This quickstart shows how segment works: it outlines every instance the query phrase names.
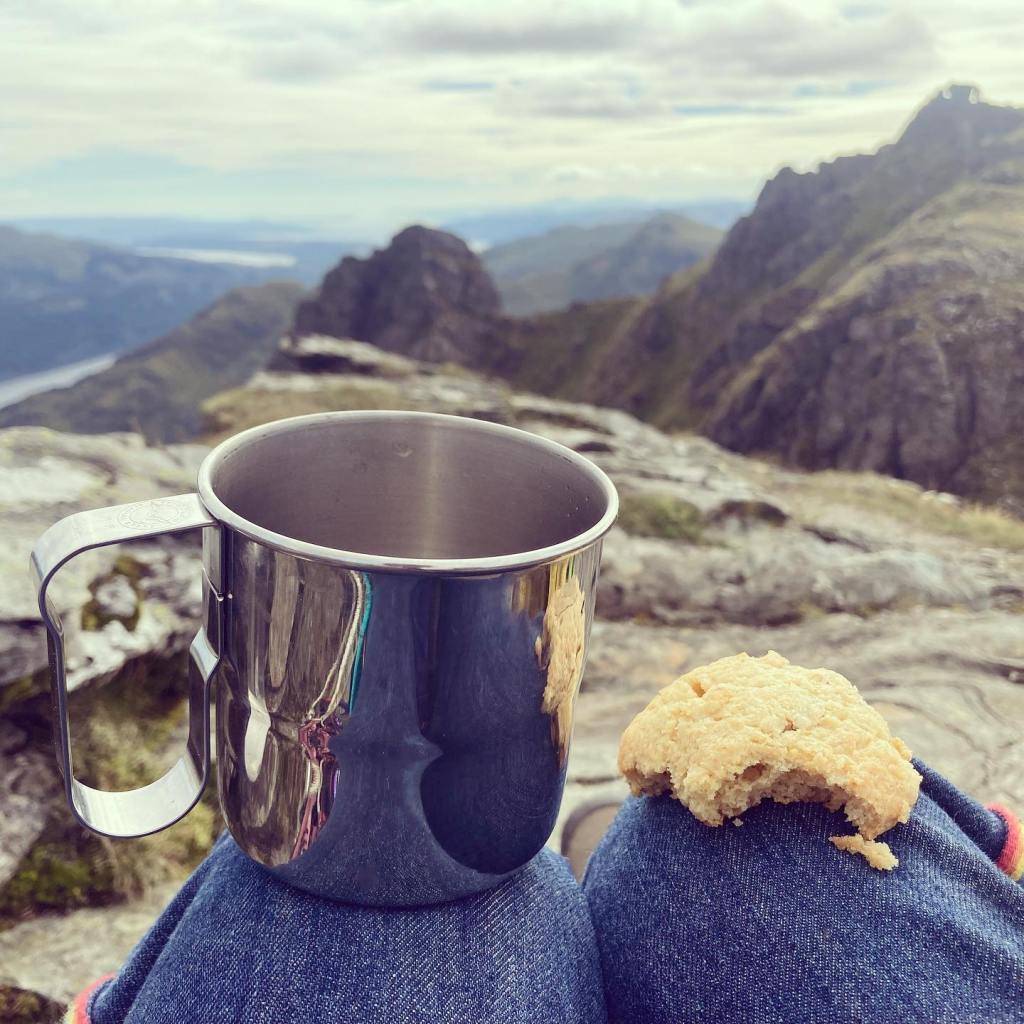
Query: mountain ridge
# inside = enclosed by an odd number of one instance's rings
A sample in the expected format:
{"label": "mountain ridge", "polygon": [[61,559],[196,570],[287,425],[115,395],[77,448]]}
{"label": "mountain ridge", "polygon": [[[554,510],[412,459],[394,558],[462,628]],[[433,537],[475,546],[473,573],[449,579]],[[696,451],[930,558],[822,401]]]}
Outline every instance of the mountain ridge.
{"label": "mountain ridge", "polygon": [[554,311],[577,303],[653,293],[663,278],[710,256],[723,236],[722,230],[677,213],[665,210],[641,221],[614,222],[586,227],[568,225],[550,230],[540,235],[522,238],[485,250],[482,259],[502,294],[503,308],[510,315],[525,316]]}
{"label": "mountain ridge", "polygon": [[265,363],[290,324],[295,307],[305,292],[294,282],[273,282],[233,289],[172,331],[119,357],[110,367],[66,387],[33,395],[0,410],[0,427],[38,425],[80,433],[103,433],[134,430],[156,443],[192,439],[201,425],[200,402],[216,392],[242,383]]}
{"label": "mountain ridge", "polygon": [[[839,157],[803,174],[786,167],[765,184],[752,212],[735,223],[708,264],[673,276],[651,297],[591,318],[589,335],[581,339],[570,322],[580,311],[549,317],[531,339],[513,332],[511,347],[570,348],[575,373],[562,372],[542,389],[559,397],[621,407],[668,429],[696,429],[741,452],[776,454],[803,468],[870,469],[1024,510],[1024,473],[1014,470],[1018,449],[1009,441],[1024,424],[1024,404],[999,379],[1024,364],[1020,300],[1014,286],[1022,267],[1020,196],[1024,194],[1024,111],[984,104],[973,86],[952,86],[925,103],[896,140],[872,154]],[[947,292],[960,324],[938,328],[930,310]],[[850,394],[868,393],[870,402],[849,401]],[[855,408],[871,423],[858,424]],[[828,390],[828,404],[815,397]],[[529,375],[529,387],[544,385]],[[533,364],[528,353],[518,365]]]}
{"label": "mountain ridge", "polygon": [[202,264],[176,259],[143,256],[126,249],[24,231],[0,223],[0,379],[53,368],[95,356],[124,351],[169,331],[231,288],[264,281],[274,276],[266,271],[226,265]]}
{"label": "mountain ridge", "polygon": [[897,139],[871,154],[842,156],[803,173],[785,167],[766,183],[752,211],[734,224],[712,257],[666,277],[652,296],[575,303],[569,308],[517,319],[501,314],[498,291],[477,254],[453,234],[419,226],[409,227],[368,258],[345,257],[299,307],[290,328],[293,339],[312,334],[370,342],[390,352],[432,363],[455,363],[552,397],[625,409],[665,429],[699,431],[738,451],[779,457],[801,468],[872,470],[1024,511],[1024,400],[1024,242],[1024,111],[982,103],[974,87],[951,86],[924,104]]}

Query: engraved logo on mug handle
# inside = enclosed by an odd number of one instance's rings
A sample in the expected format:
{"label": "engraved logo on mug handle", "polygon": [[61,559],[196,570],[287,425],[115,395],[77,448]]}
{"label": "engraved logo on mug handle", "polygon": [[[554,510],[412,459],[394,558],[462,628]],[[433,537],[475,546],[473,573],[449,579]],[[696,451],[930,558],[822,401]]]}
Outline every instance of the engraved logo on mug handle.
{"label": "engraved logo on mug handle", "polygon": [[174,498],[166,498],[139,502],[121,509],[116,516],[116,521],[119,526],[134,532],[153,532],[165,530],[179,523],[186,518],[188,510],[182,503]]}

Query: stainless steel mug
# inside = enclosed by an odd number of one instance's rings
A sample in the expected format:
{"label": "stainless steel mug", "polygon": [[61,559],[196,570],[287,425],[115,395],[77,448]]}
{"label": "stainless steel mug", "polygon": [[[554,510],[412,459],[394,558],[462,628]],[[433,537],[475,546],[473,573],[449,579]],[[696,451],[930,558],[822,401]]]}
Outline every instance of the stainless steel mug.
{"label": "stainless steel mug", "polygon": [[[216,764],[221,804],[230,833],[248,855],[288,882],[320,895],[372,905],[428,904],[484,890],[522,867],[548,840],[561,800],[575,698],[587,654],[602,541],[618,510],[615,488],[597,466],[561,445],[513,428],[459,417],[407,412],[342,412],[299,417],[253,428],[218,445],[200,466],[197,493],[72,514],[45,532],[31,556],[49,641],[59,761],[70,806],[81,823],[105,836],[136,837],[164,829],[187,813],[202,794],[210,769],[209,695],[216,696]],[[46,590],[53,575],[72,556],[100,545],[203,527],[204,621],[191,647],[188,741],[182,758],[157,782],[129,792],[103,792],[76,781],[71,762],[62,626]]]}

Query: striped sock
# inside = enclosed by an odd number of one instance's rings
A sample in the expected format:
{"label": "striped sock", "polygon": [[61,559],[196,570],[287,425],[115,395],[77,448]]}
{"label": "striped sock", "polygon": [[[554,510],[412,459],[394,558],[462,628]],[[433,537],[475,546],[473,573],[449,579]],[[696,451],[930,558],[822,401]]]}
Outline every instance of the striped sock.
{"label": "striped sock", "polygon": [[1024,876],[1024,833],[1020,822],[1013,812],[1001,804],[991,804],[988,808],[1003,819],[1007,827],[1006,837],[1002,851],[996,861],[997,866],[1015,881],[1020,881]]}
{"label": "striped sock", "polygon": [[68,1008],[67,1013],[64,1019],[64,1024],[90,1024],[91,1020],[89,1009],[93,996],[104,983],[112,978],[112,974],[100,978],[79,994]]}

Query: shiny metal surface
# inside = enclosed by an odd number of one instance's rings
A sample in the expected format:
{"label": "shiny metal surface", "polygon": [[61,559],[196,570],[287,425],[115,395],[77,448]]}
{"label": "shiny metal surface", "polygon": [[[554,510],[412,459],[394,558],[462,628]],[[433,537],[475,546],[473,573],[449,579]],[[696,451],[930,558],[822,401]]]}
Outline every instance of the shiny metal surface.
{"label": "shiny metal surface", "polygon": [[561,445],[517,429],[473,419],[428,413],[371,411],[315,414],[255,427],[225,441],[206,458],[199,472],[199,495],[212,515],[231,529],[279,550],[354,569],[436,573],[494,573],[547,562],[588,545],[605,534],[617,515],[617,496],[608,477],[582,456]]}
{"label": "shiny metal surface", "polygon": [[[133,838],[159,831],[183,817],[200,798],[209,774],[209,683],[217,662],[216,650],[208,643],[206,630],[202,628],[191,645],[189,665],[189,731],[185,754],[158,780],[136,790],[113,793],[100,791],[79,782],[74,775],[67,708],[64,631],[60,618],[48,595],[48,585],[62,565],[80,552],[116,543],[207,526],[206,533],[217,533],[216,524],[196,495],[188,494],[73,514],[50,527],[36,543],[30,562],[38,592],[40,613],[47,630],[56,748],[67,799],[77,820],[94,831],[111,837]],[[219,603],[215,600],[206,620],[219,630]]]}
{"label": "shiny metal surface", "polygon": [[604,474],[576,453],[522,431],[454,417],[404,413],[341,413],[299,418],[248,431],[217,448],[204,463],[198,483],[204,506],[223,528],[204,533],[205,644],[217,702],[217,776],[227,826],[243,850],[284,880],[321,895],[375,905],[412,905],[447,900],[491,887],[527,862],[548,840],[561,798],[574,703],[589,643],[602,537],[616,516],[616,493]]}

